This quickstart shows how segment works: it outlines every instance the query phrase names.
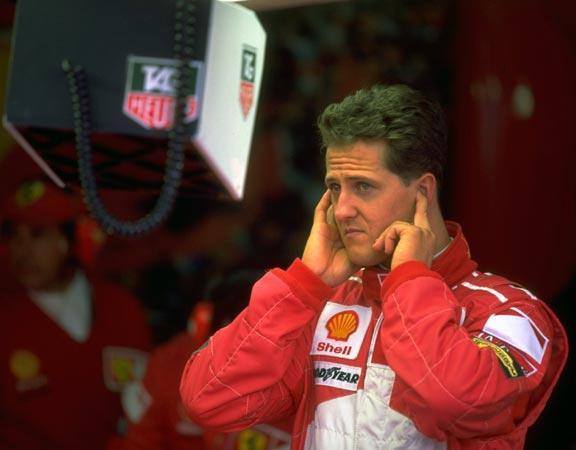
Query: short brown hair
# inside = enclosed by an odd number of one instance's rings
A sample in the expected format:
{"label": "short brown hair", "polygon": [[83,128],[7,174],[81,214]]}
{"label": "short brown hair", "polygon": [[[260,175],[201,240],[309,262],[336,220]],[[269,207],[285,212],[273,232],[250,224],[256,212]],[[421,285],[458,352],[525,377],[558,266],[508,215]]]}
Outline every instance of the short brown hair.
{"label": "short brown hair", "polygon": [[344,98],[341,102],[329,105],[319,117],[317,122],[324,148],[347,146],[359,141],[374,142],[385,142],[389,150],[384,161],[388,169],[402,178],[405,183],[427,172],[432,173],[440,184],[446,162],[447,140],[446,124],[442,109],[438,103],[430,100],[419,92],[405,85],[376,85],[369,88],[360,90]]}

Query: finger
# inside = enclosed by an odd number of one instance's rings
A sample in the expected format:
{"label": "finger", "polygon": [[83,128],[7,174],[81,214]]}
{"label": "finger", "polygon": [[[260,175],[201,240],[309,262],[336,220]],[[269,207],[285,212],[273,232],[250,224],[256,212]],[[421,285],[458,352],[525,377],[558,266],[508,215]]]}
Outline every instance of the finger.
{"label": "finger", "polygon": [[331,206],[331,202],[330,191],[326,190],[319,201],[315,209],[314,220],[315,222],[326,223],[327,219],[328,210]]}
{"label": "finger", "polygon": [[396,246],[404,233],[408,231],[412,228],[412,225],[406,222],[396,221],[385,231],[384,242],[384,252],[389,255],[393,254]]}
{"label": "finger", "polygon": [[386,228],[374,242],[372,246],[374,250],[379,251],[383,251],[387,233],[389,233],[391,228],[391,225]]}
{"label": "finger", "polygon": [[430,229],[430,226],[428,218],[428,202],[427,198],[421,191],[417,191],[416,198],[416,203],[414,219],[414,225],[420,228],[426,229]]}
{"label": "finger", "polygon": [[383,249],[383,245],[385,237],[383,232],[377,239],[376,239],[372,245],[372,248],[376,251],[382,251]]}
{"label": "finger", "polygon": [[387,228],[375,241],[373,245],[374,250],[379,251],[383,251],[387,254],[392,254],[397,243],[401,233],[408,224],[400,222],[395,222]]}
{"label": "finger", "polygon": [[397,228],[393,228],[386,234],[384,244],[384,253],[388,254],[389,255],[393,254],[396,245],[398,240],[399,235],[399,231]]}
{"label": "finger", "polygon": [[330,225],[335,225],[335,221],[333,208],[333,204],[330,204],[330,205],[327,210],[326,217],[326,222]]}

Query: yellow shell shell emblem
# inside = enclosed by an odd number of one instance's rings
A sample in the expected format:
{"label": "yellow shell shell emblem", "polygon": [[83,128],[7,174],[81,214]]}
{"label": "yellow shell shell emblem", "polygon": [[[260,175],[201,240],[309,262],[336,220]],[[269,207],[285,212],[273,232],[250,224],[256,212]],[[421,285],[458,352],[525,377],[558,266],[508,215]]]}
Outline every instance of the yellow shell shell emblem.
{"label": "yellow shell shell emblem", "polygon": [[267,446],[268,442],[268,438],[265,434],[253,429],[249,429],[243,431],[238,434],[237,445],[238,450],[265,450]]}
{"label": "yellow shell shell emblem", "polygon": [[44,183],[41,181],[31,181],[23,184],[18,190],[15,195],[15,201],[17,206],[22,209],[27,207],[39,200],[45,193],[46,188]]}
{"label": "yellow shell shell emblem", "polygon": [[326,323],[326,327],[328,331],[328,338],[341,341],[345,341],[348,340],[349,336],[357,330],[359,321],[357,313],[352,310],[347,310],[339,313],[330,318]]}
{"label": "yellow shell shell emblem", "polygon": [[21,380],[31,379],[38,375],[40,367],[40,360],[35,354],[27,350],[15,350],[10,357],[9,366],[12,373],[15,377]]}

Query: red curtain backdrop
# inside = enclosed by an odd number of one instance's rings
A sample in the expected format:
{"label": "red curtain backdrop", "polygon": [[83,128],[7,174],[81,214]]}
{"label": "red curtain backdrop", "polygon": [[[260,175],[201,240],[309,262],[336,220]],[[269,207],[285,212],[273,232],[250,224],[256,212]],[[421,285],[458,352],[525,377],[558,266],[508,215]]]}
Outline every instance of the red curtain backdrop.
{"label": "red curtain backdrop", "polygon": [[455,43],[457,56],[455,92],[453,189],[451,193],[451,208],[456,219],[463,223],[475,257],[484,271],[500,272],[524,284],[548,301],[567,284],[576,267],[576,89],[576,2],[525,0],[503,1],[469,0],[458,3],[458,39]]}

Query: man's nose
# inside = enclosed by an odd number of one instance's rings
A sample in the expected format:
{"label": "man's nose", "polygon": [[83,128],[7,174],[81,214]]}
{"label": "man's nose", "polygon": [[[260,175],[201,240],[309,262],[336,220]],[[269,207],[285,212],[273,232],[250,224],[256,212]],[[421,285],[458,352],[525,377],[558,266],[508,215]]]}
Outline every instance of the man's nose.
{"label": "man's nose", "polygon": [[354,196],[350,194],[350,193],[343,189],[339,194],[338,197],[334,203],[334,216],[337,222],[343,222],[352,218],[356,216],[357,212]]}

